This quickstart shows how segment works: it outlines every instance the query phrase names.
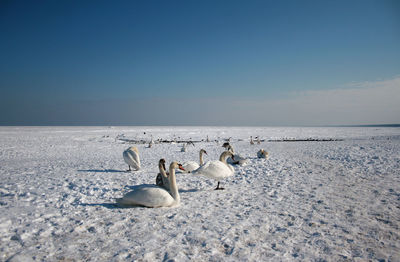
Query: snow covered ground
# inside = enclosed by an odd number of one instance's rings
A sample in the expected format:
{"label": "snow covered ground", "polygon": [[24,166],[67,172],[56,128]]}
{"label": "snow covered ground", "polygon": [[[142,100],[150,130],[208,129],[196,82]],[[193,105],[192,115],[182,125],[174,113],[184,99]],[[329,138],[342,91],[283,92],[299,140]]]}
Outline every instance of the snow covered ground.
{"label": "snow covered ground", "polygon": [[[400,128],[321,128],[201,127],[0,127],[0,261],[186,261],[190,259],[197,261],[369,261],[400,261]],[[115,205],[115,199],[130,191],[135,184],[155,184],[158,159],[165,158],[168,163],[174,161],[198,160],[198,152],[203,147],[208,153],[204,160],[215,160],[223,150],[222,143],[229,137],[237,152],[250,158],[248,165],[236,167],[234,176],[222,182],[225,191],[214,191],[217,182],[187,174],[177,174],[177,181],[181,197],[181,206],[174,208],[120,208]],[[129,140],[150,140],[151,136],[156,139],[204,141],[188,147],[187,152],[181,152],[181,143],[156,144],[149,149],[146,144],[138,144],[142,163],[142,170],[129,173],[122,157],[123,150],[130,146]],[[267,141],[285,138],[303,139],[314,138],[344,140],[324,142],[263,142],[259,145],[249,145],[250,135]],[[271,156],[266,160],[256,159],[256,152],[263,147]],[[211,141],[205,142],[207,135]]]}

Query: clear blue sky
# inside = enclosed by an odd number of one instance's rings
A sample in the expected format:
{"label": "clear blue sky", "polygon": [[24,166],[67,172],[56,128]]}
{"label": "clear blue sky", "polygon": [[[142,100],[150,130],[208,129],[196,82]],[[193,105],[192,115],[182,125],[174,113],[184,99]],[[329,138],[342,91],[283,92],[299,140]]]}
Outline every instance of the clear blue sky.
{"label": "clear blue sky", "polygon": [[[400,108],[392,104],[400,100],[399,82],[400,70],[400,1],[370,0],[323,1],[117,1],[16,1],[0,1],[0,125],[234,125],[300,125],[400,123]],[[373,88],[387,92],[389,106],[365,95]],[[362,107],[373,104],[382,111],[374,116],[366,109],[353,109],[354,100]],[[319,103],[333,92],[339,92],[333,105]],[[304,110],[304,103],[312,103],[317,103]],[[348,101],[343,106],[335,107],[341,101]],[[362,93],[347,92],[357,90]]]}

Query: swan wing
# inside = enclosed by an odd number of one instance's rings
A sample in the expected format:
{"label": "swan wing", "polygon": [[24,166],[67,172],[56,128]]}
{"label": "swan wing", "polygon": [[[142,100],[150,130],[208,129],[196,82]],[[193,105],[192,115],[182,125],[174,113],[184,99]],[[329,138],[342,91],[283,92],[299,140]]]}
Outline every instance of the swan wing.
{"label": "swan wing", "polygon": [[186,172],[190,172],[199,168],[200,167],[198,163],[194,161],[189,161],[183,164],[182,165],[182,166],[185,170]]}

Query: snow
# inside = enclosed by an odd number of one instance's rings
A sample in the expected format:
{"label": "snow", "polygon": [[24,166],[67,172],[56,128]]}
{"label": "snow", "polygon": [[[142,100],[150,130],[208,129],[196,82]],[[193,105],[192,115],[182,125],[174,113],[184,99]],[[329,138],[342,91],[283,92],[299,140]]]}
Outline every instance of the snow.
{"label": "snow", "polygon": [[[261,127],[0,127],[0,261],[156,261],[186,261],[192,259],[196,261],[297,261],[400,261],[400,128],[354,127],[329,128]],[[115,199],[121,197],[136,185],[155,183],[159,158],[165,158],[168,164],[174,160],[181,162],[191,160],[198,161],[199,149],[204,148],[207,152],[205,161],[217,159],[223,150],[222,143],[229,137],[237,153],[250,158],[246,166],[235,166],[235,175],[220,182],[225,190],[215,191],[216,182],[210,179],[177,173],[177,182],[181,198],[181,206],[174,208],[121,208],[115,205]],[[142,167],[140,171],[128,172],[122,156],[122,151],[134,145],[139,149]],[[342,139],[337,141],[271,142],[284,138],[299,139]],[[268,159],[257,159],[257,151],[263,148],[270,153]],[[250,145],[249,136],[258,136],[265,141],[258,145]],[[180,152],[184,140],[201,141],[187,147],[187,152]],[[158,139],[177,141],[173,143],[157,143]],[[133,140],[146,140],[143,144],[131,144]],[[147,149],[152,134],[155,144]],[[211,142],[206,142],[207,134]]]}

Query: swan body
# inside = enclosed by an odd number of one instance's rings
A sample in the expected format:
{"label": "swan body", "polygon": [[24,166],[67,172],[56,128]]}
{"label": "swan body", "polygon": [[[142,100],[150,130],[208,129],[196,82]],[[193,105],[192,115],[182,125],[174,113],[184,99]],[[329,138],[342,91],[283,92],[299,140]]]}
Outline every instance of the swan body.
{"label": "swan body", "polygon": [[178,190],[177,183],[176,185],[175,169],[181,166],[176,162],[172,162],[169,168],[169,174],[170,191],[168,191],[164,188],[159,187],[155,185],[143,185],[139,186],[132,191],[124,195],[123,197],[116,200],[117,203],[122,206],[142,206],[155,208],[158,207],[171,207],[179,205],[180,201],[180,196]]}
{"label": "swan body", "polygon": [[207,152],[203,149],[201,149],[199,153],[200,162],[198,163],[194,161],[188,161],[183,164],[182,165],[185,170],[185,172],[189,173],[197,169],[204,164],[203,158],[203,154],[207,154]]}
{"label": "swan body", "polygon": [[258,158],[262,158],[267,159],[268,157],[268,152],[264,151],[264,149],[262,149],[257,152],[257,156]]}
{"label": "swan body", "polygon": [[131,167],[132,167],[137,170],[141,169],[140,168],[140,161],[139,152],[137,148],[135,147],[131,147],[129,148],[123,152],[123,157],[126,164],[128,164],[129,168],[128,172],[129,171],[131,171]]}
{"label": "swan body", "polygon": [[226,151],[221,154],[221,155],[219,160],[211,161],[206,162],[205,164],[201,166],[197,169],[192,172],[195,175],[199,175],[207,177],[215,180],[219,182],[216,189],[224,189],[219,187],[220,181],[221,180],[231,176],[235,173],[233,167],[226,162],[226,157],[231,156],[233,155],[230,151]]}

